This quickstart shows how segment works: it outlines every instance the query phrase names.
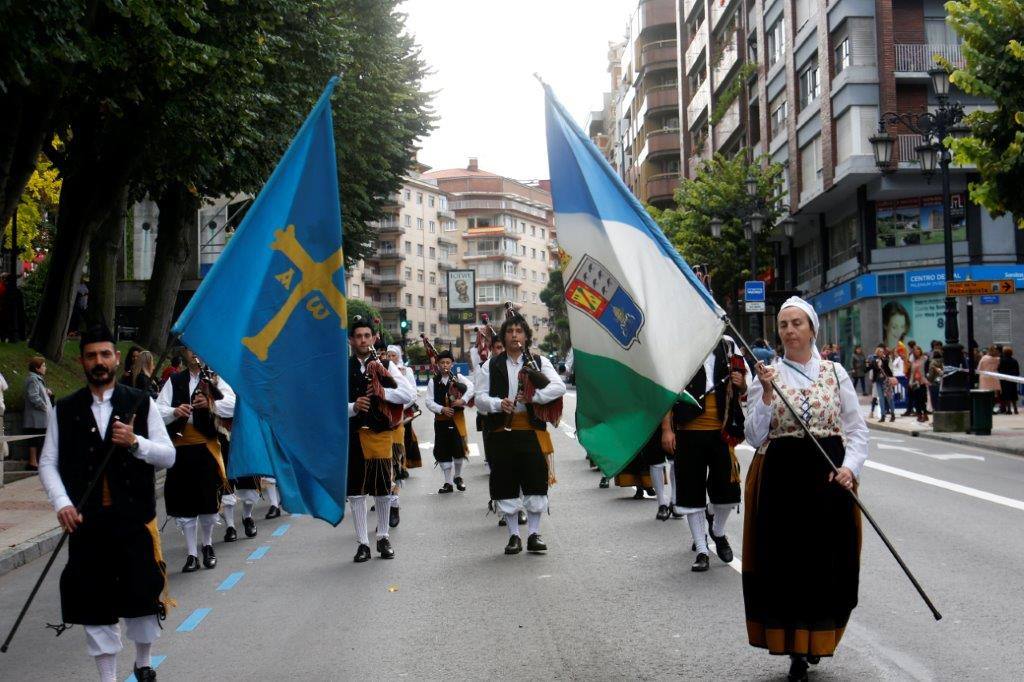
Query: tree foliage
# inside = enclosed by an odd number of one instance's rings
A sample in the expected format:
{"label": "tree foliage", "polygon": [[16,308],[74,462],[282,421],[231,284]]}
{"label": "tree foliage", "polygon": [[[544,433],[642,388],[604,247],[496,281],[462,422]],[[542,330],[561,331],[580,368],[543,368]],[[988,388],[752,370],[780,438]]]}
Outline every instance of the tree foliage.
{"label": "tree foliage", "polygon": [[[49,160],[40,155],[35,168],[25,187],[17,207],[18,250],[25,261],[34,257],[34,248],[46,247],[56,214],[61,186],[61,178]],[[11,234],[13,220],[8,220],[3,233],[3,249],[11,249]]]}
{"label": "tree foliage", "polygon": [[[753,278],[749,268],[751,243],[744,234],[743,217],[754,208],[766,216],[766,226],[774,226],[781,217],[781,210],[776,199],[783,191],[783,165],[769,162],[765,157],[748,162],[746,150],[740,150],[735,156],[729,157],[719,154],[702,164],[693,179],[683,179],[675,194],[676,208],[661,210],[650,208],[650,212],[671,242],[691,266],[706,265],[711,279],[712,289],[723,303],[734,299],[733,295],[743,281]],[[771,251],[765,238],[759,241],[758,263],[764,265],[770,265]],[[714,217],[723,221],[722,236],[718,239],[711,237],[710,222]],[[752,200],[746,190],[746,178],[753,176],[757,181],[757,196]]]}
{"label": "tree foliage", "polygon": [[557,338],[550,341],[549,346],[556,343],[560,352],[566,352],[572,344],[566,303],[564,293],[565,289],[563,275],[561,268],[550,271],[548,282],[540,294],[540,299],[548,308],[551,325]]}
{"label": "tree foliage", "polygon": [[965,63],[964,68],[953,71],[951,81],[964,92],[994,100],[996,111],[974,111],[967,118],[973,135],[952,143],[957,162],[976,165],[982,181],[970,184],[971,198],[997,216],[1010,211],[1023,229],[1024,226],[1024,133],[1024,11],[1019,0],[961,0],[947,3],[948,21],[964,39],[961,48]]}

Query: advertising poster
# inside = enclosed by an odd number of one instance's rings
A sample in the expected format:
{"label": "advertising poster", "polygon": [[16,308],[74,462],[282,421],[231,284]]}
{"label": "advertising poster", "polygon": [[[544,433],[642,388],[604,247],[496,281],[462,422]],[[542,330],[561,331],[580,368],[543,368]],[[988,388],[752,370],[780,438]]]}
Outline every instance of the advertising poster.
{"label": "advertising poster", "polygon": [[[891,201],[880,201],[876,203],[876,219],[878,243],[880,247],[896,247],[927,244],[942,244],[944,239],[943,234],[942,196],[930,196],[900,199]],[[951,198],[951,228],[954,242],[966,240],[965,194],[953,194]]]}
{"label": "advertising poster", "polygon": [[472,323],[476,318],[475,310],[476,304],[475,277],[475,270],[451,270],[447,272],[448,312],[448,322],[454,324]]}
{"label": "advertising poster", "polygon": [[882,299],[882,322],[884,338],[883,342],[886,347],[891,349],[896,347],[898,340],[906,344],[913,339],[927,351],[932,340],[945,340],[944,315],[945,304],[943,295],[925,295],[889,298]]}

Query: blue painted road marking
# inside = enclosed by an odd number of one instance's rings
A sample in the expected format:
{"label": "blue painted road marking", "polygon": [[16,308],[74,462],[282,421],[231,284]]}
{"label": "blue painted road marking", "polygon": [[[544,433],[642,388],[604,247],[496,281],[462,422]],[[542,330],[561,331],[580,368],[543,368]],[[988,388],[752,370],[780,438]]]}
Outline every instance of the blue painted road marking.
{"label": "blue painted road marking", "polygon": [[[155,655],[151,657],[151,666],[155,671],[159,666],[167,657],[163,655]],[[126,678],[125,682],[138,682],[133,672],[128,678]]]}
{"label": "blue painted road marking", "polygon": [[270,547],[265,545],[252,552],[247,559],[249,561],[254,561],[259,559],[266,555],[270,548]]}
{"label": "blue painted road marking", "polygon": [[229,575],[220,585],[217,589],[217,591],[227,591],[234,587],[241,579],[244,575],[244,572],[236,572]]}
{"label": "blue painted road marking", "polygon": [[201,608],[196,610],[175,630],[178,632],[190,632],[194,630],[210,612],[211,608]]}
{"label": "blue painted road marking", "polygon": [[280,537],[284,535],[288,530],[290,528],[290,524],[284,524],[275,530],[271,535],[275,537]]}

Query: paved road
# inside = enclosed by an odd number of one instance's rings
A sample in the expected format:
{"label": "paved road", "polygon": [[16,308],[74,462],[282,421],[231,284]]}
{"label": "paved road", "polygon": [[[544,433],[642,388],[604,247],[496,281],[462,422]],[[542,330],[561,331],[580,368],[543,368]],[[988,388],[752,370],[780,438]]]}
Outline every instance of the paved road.
{"label": "paved road", "polygon": [[[216,570],[184,575],[176,572],[183,560],[183,540],[170,523],[163,535],[172,571],[172,593],[181,605],[171,613],[155,653],[165,656],[158,669],[161,679],[429,679],[783,679],[787,663],[746,645],[739,573],[715,559],[708,574],[691,574],[688,530],[684,521],[655,521],[656,502],[631,500],[631,490],[600,490],[572,434],[574,397],[569,395],[566,424],[555,434],[559,480],[542,530],[551,551],[545,556],[501,554],[507,535],[486,512],[486,474],[480,457],[469,460],[466,493],[438,497],[439,471],[418,469],[404,490],[402,525],[392,534],[398,558],[353,565],[354,539],[350,520],[335,529],[309,518],[291,517],[260,523],[260,537],[217,547],[220,563]],[[946,617],[935,623],[879,540],[866,528],[859,604],[837,657],[814,671],[817,679],[1022,679],[1024,671],[1019,655],[1023,606],[1019,560],[1024,554],[1024,459],[931,441],[880,433],[872,438],[871,461],[863,476],[862,495]],[[14,680],[93,680],[96,672],[84,652],[81,628],[73,628],[58,639],[43,624],[60,619],[55,573],[49,578],[11,652],[0,656],[0,678]],[[0,624],[5,631],[43,564],[40,560],[0,578]],[[431,441],[430,424],[422,417],[416,427],[422,441]],[[739,547],[740,518],[730,520],[730,535]],[[122,673],[130,671],[131,655],[127,648],[119,660]],[[793,543],[809,542],[794,525]],[[745,468],[752,453],[739,451]]]}

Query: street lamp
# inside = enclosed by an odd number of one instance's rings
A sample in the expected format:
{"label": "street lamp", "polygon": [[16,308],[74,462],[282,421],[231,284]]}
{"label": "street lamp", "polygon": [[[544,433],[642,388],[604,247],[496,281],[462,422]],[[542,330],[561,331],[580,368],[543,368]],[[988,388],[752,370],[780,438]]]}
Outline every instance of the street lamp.
{"label": "street lamp", "polygon": [[795,236],[795,232],[797,221],[791,217],[788,217],[782,221],[783,230],[786,237],[791,239]]}
{"label": "street lamp", "polygon": [[[954,271],[949,167],[952,160],[951,152],[945,145],[946,137],[961,138],[971,133],[969,127],[963,124],[965,114],[961,103],[949,101],[950,80],[948,72],[942,68],[934,68],[928,71],[939,105],[935,112],[911,113],[885,112],[880,116],[878,133],[870,138],[877,165],[885,172],[891,171],[894,137],[886,131],[886,125],[902,125],[923,138],[923,143],[916,148],[923,172],[930,176],[938,166],[941,170],[944,238],[945,282],[954,282]],[[963,366],[963,350],[960,344],[956,302],[955,298],[947,296],[945,300],[945,342],[943,352],[945,365],[950,368]],[[940,390],[940,406],[942,411],[967,411],[967,387],[965,373],[955,373],[943,379]]]}
{"label": "street lamp", "polygon": [[717,217],[710,220],[710,228],[713,238],[717,239],[721,238],[722,234],[723,221]]}

